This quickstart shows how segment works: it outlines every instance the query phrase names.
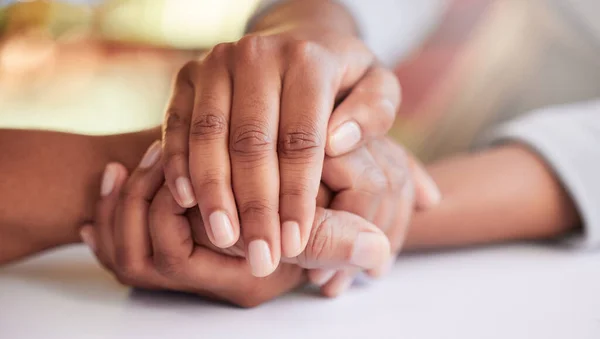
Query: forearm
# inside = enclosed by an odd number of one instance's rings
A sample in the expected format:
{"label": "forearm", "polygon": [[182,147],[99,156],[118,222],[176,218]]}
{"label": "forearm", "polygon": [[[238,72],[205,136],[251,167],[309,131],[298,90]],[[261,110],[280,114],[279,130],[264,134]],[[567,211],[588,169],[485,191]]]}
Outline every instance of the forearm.
{"label": "forearm", "polygon": [[0,130],[0,211],[0,264],[49,248],[79,240],[78,227],[85,222],[93,219],[95,204],[98,198],[100,181],[105,165],[112,161],[121,162],[129,168],[134,168],[146,149],[153,141],[160,138],[159,129],[120,135],[97,137],[42,131],[12,130]]}
{"label": "forearm", "polygon": [[286,0],[274,4],[252,22],[248,28],[248,32],[271,31],[276,31],[292,29],[301,29],[307,31],[313,31],[318,34],[323,34],[324,30],[333,30],[339,33],[357,34],[358,30],[354,19],[344,6],[336,1],[328,0]]}
{"label": "forearm", "polygon": [[440,205],[430,210],[416,213],[407,238],[406,249],[416,249],[461,246],[520,240],[546,239],[563,235],[578,226],[580,221],[576,209],[568,196],[552,173],[538,157],[524,147],[516,145],[510,145],[476,154],[455,157],[433,164],[427,168],[441,190],[443,199]]}

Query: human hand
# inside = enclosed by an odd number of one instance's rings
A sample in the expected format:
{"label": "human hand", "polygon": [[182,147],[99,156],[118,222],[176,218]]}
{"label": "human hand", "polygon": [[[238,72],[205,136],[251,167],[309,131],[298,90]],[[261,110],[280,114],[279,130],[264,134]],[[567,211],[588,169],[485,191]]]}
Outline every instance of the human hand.
{"label": "human hand", "polygon": [[[384,233],[365,220],[349,213],[318,208],[306,249],[298,257],[287,259],[267,278],[257,278],[252,275],[243,258],[243,242],[229,249],[219,249],[210,243],[199,210],[195,208],[186,210],[177,204],[164,183],[159,143],[155,143],[148,151],[138,167],[128,179],[126,168],[114,163],[107,165],[101,188],[101,198],[97,206],[95,224],[82,227],[81,234],[85,242],[90,246],[102,265],[114,273],[118,280],[127,285],[150,289],[165,289],[193,293],[247,307],[255,306],[297,287],[306,280],[305,268],[359,267],[363,269],[374,269],[385,264],[391,247]],[[326,204],[328,199],[326,194],[321,194],[319,204]]]}
{"label": "human hand", "polygon": [[357,148],[374,138],[385,134],[391,126],[400,101],[400,87],[393,73],[379,66],[374,56],[359,39],[351,35],[331,32],[289,29],[247,35],[238,42],[218,44],[203,57],[184,66],[176,77],[174,89],[163,123],[165,162],[164,168],[167,185],[178,203],[185,208],[197,203],[210,240],[216,247],[227,248],[237,242],[241,232],[249,263],[255,276],[267,276],[276,269],[282,254],[286,257],[294,257],[300,254],[308,242],[315,215],[315,203],[325,155],[339,156]]}
{"label": "human hand", "polygon": [[[380,138],[369,142],[363,147],[343,156],[325,159],[322,181],[333,191],[333,198],[329,207],[335,210],[343,210],[357,215],[375,224],[387,235],[391,245],[389,263],[378,268],[366,271],[371,276],[376,277],[381,276],[394,261],[401,248],[410,223],[412,213],[416,209],[426,209],[438,204],[442,198],[436,185],[416,159],[390,138]],[[313,270],[309,272],[309,277],[312,282],[320,286],[322,294],[333,297],[343,293],[362,269],[353,267],[344,269]]]}

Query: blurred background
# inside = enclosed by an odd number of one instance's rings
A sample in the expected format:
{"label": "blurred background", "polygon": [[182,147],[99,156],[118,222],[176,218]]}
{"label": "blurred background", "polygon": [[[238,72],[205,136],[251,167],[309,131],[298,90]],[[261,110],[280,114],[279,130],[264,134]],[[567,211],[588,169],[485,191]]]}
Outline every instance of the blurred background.
{"label": "blurred background", "polygon": [[[118,133],[156,126],[160,122],[174,72],[186,61],[219,42],[237,40],[243,33],[246,22],[258,5],[259,0],[128,0],[14,1],[0,0],[0,128],[33,128],[92,134]],[[539,107],[600,97],[600,43],[594,30],[599,31],[600,2],[595,0],[399,0],[405,10],[394,14],[404,27],[400,32],[390,32],[404,48],[393,66],[403,86],[403,104],[392,134],[403,142],[425,161],[468,148],[483,129]]]}

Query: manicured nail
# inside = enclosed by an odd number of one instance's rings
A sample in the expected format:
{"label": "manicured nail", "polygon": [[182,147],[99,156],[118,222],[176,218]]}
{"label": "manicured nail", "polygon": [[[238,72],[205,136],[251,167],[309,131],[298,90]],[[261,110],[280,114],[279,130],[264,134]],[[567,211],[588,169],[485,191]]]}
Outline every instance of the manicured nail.
{"label": "manicured nail", "polygon": [[381,265],[383,259],[381,254],[383,253],[381,247],[385,244],[381,235],[368,232],[359,232],[355,241],[353,251],[350,260],[351,264],[367,269],[375,268]]}
{"label": "manicured nail", "polygon": [[162,148],[160,144],[160,141],[157,140],[150,146],[144,155],[139,165],[139,167],[143,169],[151,167],[156,163],[159,158]]}
{"label": "manicured nail", "polygon": [[289,258],[295,257],[299,255],[302,251],[300,228],[298,223],[294,221],[287,221],[282,224],[282,248],[285,256]]}
{"label": "manicured nail", "polygon": [[267,276],[273,272],[275,268],[274,267],[269,246],[267,242],[263,240],[252,240],[248,245],[248,259],[251,269],[252,274],[257,277],[263,277]]}
{"label": "manicured nail", "polygon": [[322,286],[326,284],[334,275],[336,272],[336,270],[330,269],[320,269],[313,271],[310,275],[310,281],[314,284],[318,286]]}
{"label": "manicured nail", "polygon": [[96,252],[97,246],[96,248],[96,243],[93,234],[93,230],[91,229],[92,225],[85,225],[87,226],[83,226],[80,230],[80,236],[83,242],[94,252]]}
{"label": "manicured nail", "polygon": [[118,173],[115,164],[108,164],[105,169],[101,185],[101,190],[100,192],[102,197],[108,196],[114,189]]}
{"label": "manicured nail", "polygon": [[361,130],[358,124],[353,121],[349,121],[337,128],[333,134],[330,139],[330,147],[335,156],[347,153],[349,151],[354,148],[355,145],[360,142],[361,138]]}
{"label": "manicured nail", "polygon": [[334,277],[331,283],[330,292],[331,297],[336,297],[340,295],[346,291],[352,284],[354,280],[354,277],[345,274],[338,276]]}
{"label": "manicured nail", "polygon": [[216,211],[209,215],[209,221],[215,246],[222,248],[229,247],[233,245],[236,239],[235,238],[233,227],[227,214],[222,211]]}
{"label": "manicured nail", "polygon": [[192,207],[195,203],[195,199],[192,193],[192,189],[191,184],[188,178],[183,177],[179,177],[175,183],[177,192],[179,196],[180,201],[184,206],[181,207]]}

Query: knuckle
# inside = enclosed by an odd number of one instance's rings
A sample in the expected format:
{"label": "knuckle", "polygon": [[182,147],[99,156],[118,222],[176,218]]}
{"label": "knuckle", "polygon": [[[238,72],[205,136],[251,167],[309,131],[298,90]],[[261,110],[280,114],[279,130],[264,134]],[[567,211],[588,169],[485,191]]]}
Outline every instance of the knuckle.
{"label": "knuckle", "polygon": [[270,134],[266,123],[256,121],[254,122],[246,123],[239,126],[233,130],[231,135],[230,150],[233,155],[244,157],[261,158],[275,151],[273,143],[273,139]]}
{"label": "knuckle", "polygon": [[383,171],[377,166],[373,164],[368,164],[370,165],[365,166],[363,170],[359,176],[357,182],[365,186],[369,192],[380,192],[388,190],[388,179]]}
{"label": "knuckle", "polygon": [[227,132],[227,121],[225,117],[225,113],[221,110],[217,108],[203,108],[202,110],[204,113],[194,117],[190,127],[190,140],[194,141],[211,140],[211,139],[224,138]]}
{"label": "knuckle", "polygon": [[266,200],[250,200],[240,204],[240,213],[243,215],[253,219],[263,218],[267,216],[272,215],[277,210],[275,206],[271,203]]}
{"label": "knuckle", "polygon": [[178,131],[185,127],[189,126],[189,119],[188,114],[175,107],[169,107],[165,114],[165,125],[164,130],[168,137],[171,132]]}
{"label": "knuckle", "polygon": [[153,260],[155,269],[164,276],[169,277],[175,277],[180,276],[183,269],[183,259],[166,253],[160,253],[155,255]]}
{"label": "knuckle", "polygon": [[304,160],[312,158],[319,155],[324,149],[324,144],[323,137],[314,125],[309,125],[286,131],[279,139],[278,148],[278,154],[282,157],[288,159],[293,159]]}
{"label": "knuckle", "polygon": [[388,182],[388,191],[392,192],[396,192],[402,189],[408,182],[408,176],[405,170],[394,170],[390,171],[390,175],[389,175],[387,180]]}
{"label": "knuckle", "polygon": [[206,189],[209,187],[225,187],[225,179],[226,175],[223,169],[219,168],[215,168],[204,171],[201,176],[200,185],[199,187],[202,187]]}
{"label": "knuckle", "polygon": [[249,63],[258,62],[264,54],[267,44],[267,38],[259,35],[246,35],[238,41],[235,44],[236,51],[235,55],[238,62],[243,63]]}
{"label": "knuckle", "polygon": [[292,184],[285,187],[281,187],[280,192],[280,196],[285,197],[305,197],[317,194],[317,190],[312,189],[305,183],[309,182],[308,180],[296,178],[296,180]]}
{"label": "knuckle", "polygon": [[116,266],[118,267],[119,275],[122,279],[130,283],[138,280],[142,276],[144,272],[144,268],[141,264],[136,261],[132,260],[128,254],[118,251],[115,258]]}
{"label": "knuckle", "polygon": [[321,51],[321,47],[316,43],[311,41],[298,39],[290,42],[286,46],[286,53],[289,59],[296,63],[304,64],[308,63],[312,63],[316,61]]}
{"label": "knuckle", "polygon": [[186,82],[188,82],[196,77],[199,67],[199,62],[195,60],[192,60],[185,63],[178,72],[176,78],[177,81]]}
{"label": "knuckle", "polygon": [[363,90],[361,93],[361,104],[369,111],[373,113],[369,116],[373,117],[374,114],[378,119],[371,119],[378,124],[376,125],[380,130],[384,130],[390,127],[394,120],[396,111],[396,107],[383,91],[373,90]]}
{"label": "knuckle", "polygon": [[230,43],[224,43],[224,42],[216,45],[212,48],[206,58],[207,59],[209,63],[214,61],[221,62],[227,59],[230,53],[231,48],[232,44]]}
{"label": "knuckle", "polygon": [[164,152],[165,166],[173,165],[179,163],[185,163],[187,160],[187,156],[182,149],[172,149],[168,147],[167,146]]}
{"label": "knuckle", "polygon": [[136,182],[131,181],[126,184],[121,193],[119,197],[119,204],[126,210],[134,208],[141,198],[140,194],[138,192],[138,186]]}
{"label": "knuckle", "polygon": [[335,234],[333,234],[334,228],[330,225],[332,216],[330,212],[327,212],[317,224],[312,228],[312,235],[307,246],[306,256],[308,261],[318,261],[324,258],[326,254],[333,246],[333,241]]}

